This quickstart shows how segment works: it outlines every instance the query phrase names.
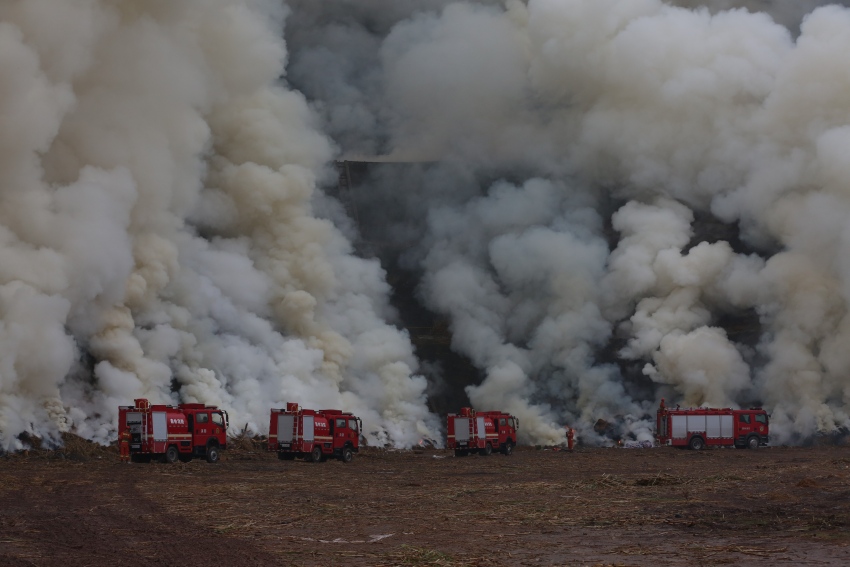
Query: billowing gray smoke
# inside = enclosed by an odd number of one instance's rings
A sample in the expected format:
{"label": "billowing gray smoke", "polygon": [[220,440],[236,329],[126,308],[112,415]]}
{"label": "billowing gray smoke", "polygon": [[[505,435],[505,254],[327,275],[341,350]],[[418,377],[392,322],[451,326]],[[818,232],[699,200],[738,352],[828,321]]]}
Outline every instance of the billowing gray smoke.
{"label": "billowing gray smoke", "polygon": [[[385,239],[408,246],[399,263],[421,273],[419,292],[426,306],[450,319],[454,349],[466,355],[486,378],[466,389],[474,406],[507,408],[520,416],[526,440],[545,442],[563,438],[559,423],[579,423],[585,440],[598,439],[594,423],[620,422],[623,431],[642,439],[650,435],[649,415],[660,397],[685,405],[735,406],[760,402],[772,413],[776,441],[789,442],[847,425],[850,396],[847,302],[850,297],[847,260],[850,171],[844,158],[850,141],[849,65],[850,10],[821,2],[725,2],[719,3],[603,0],[511,0],[500,2],[393,3],[394,10],[381,10],[381,2],[293,2],[290,79],[316,104],[327,130],[350,154],[377,153],[403,160],[435,162],[410,175],[375,173],[359,191],[371,191],[371,206],[402,210],[382,216]],[[756,325],[756,338],[745,341],[729,321]],[[710,225],[724,226],[721,238],[708,233]]]}
{"label": "billowing gray smoke", "polygon": [[317,181],[324,177],[334,146],[320,131],[304,97],[280,84],[287,55],[281,32],[287,10],[282,3],[264,0],[187,0],[182,2],[89,0],[25,0],[0,5],[0,374],[0,447],[20,447],[19,432],[30,432],[51,439],[68,430],[102,442],[114,437],[118,406],[143,395],[155,402],[192,401],[220,404],[230,411],[234,428],[264,431],[269,407],[293,400],[307,407],[340,407],[360,414],[372,441],[406,446],[439,429],[425,405],[425,379],[415,374],[417,364],[408,336],[386,322],[392,318],[384,274],[377,262],[355,258],[348,242],[333,225],[312,213]]}
{"label": "billowing gray smoke", "polygon": [[[400,266],[421,276],[417,293],[426,307],[450,320],[453,346],[485,376],[466,390],[476,408],[510,410],[520,417],[524,441],[560,442],[563,422],[579,426],[586,442],[601,442],[599,423],[618,423],[623,433],[649,438],[649,416],[659,397],[687,405],[764,404],[772,414],[776,441],[793,441],[848,425],[850,257],[847,147],[850,143],[850,10],[820,2],[721,2],[702,9],[694,2],[591,0],[426,1],[122,0],[26,0],[0,5],[0,445],[15,448],[20,431],[53,438],[66,429],[102,442],[114,436],[117,407],[137,397],[215,403],[230,410],[234,426],[264,432],[269,407],[288,401],[351,410],[363,417],[371,441],[404,446],[438,433],[441,424],[425,405],[427,385],[406,332],[398,330],[383,267],[352,252],[359,228],[320,187],[335,183],[330,160],[359,153],[429,163],[406,171],[377,171],[359,191],[369,195],[373,225],[360,227],[395,243]],[[759,331],[753,341],[737,340],[727,321],[754,320]],[[723,226],[722,238],[707,234],[706,223]]]}

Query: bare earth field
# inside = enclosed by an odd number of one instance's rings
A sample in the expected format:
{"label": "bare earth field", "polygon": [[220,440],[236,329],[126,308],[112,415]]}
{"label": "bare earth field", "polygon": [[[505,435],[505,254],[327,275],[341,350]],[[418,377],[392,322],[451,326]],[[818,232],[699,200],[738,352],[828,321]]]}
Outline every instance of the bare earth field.
{"label": "bare earth field", "polygon": [[261,443],[243,439],[223,454],[221,463],[120,464],[115,449],[106,449],[71,439],[63,452],[38,451],[0,457],[0,566],[216,565],[373,566],[437,566],[586,565],[590,566],[741,565],[850,565],[850,447],[770,448],[755,451],[724,449],[695,452],[672,449],[579,449],[573,453],[519,447],[512,456],[454,458],[447,450],[399,451],[363,450],[351,464],[287,462],[263,451]]}

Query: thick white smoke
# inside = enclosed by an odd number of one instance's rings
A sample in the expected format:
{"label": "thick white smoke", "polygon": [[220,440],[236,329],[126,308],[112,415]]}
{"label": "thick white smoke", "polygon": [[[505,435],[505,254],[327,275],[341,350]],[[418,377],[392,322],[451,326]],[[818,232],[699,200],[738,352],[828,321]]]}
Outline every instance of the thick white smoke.
{"label": "thick white smoke", "polygon": [[[454,349],[468,356],[485,378],[466,390],[475,406],[509,409],[521,417],[526,440],[549,441],[559,437],[558,424],[579,424],[585,439],[592,439],[602,420],[624,423],[623,431],[641,438],[650,435],[648,416],[661,396],[685,405],[763,404],[773,414],[775,441],[787,442],[848,426],[850,356],[846,354],[850,284],[847,259],[850,170],[847,166],[850,10],[821,2],[681,2],[594,0],[508,0],[504,2],[448,2],[381,18],[375,5],[348,6],[345,14],[323,11],[333,23],[325,25],[312,8],[295,3],[296,21],[313,24],[293,48],[295,82],[317,101],[329,133],[353,150],[440,160],[444,164],[411,176],[409,185],[389,174],[395,185],[360,188],[381,195],[405,195],[392,203],[412,217],[406,266],[423,272],[420,294],[426,306],[450,319]],[[323,74],[308,76],[309,60],[340,58]],[[389,223],[385,235],[404,235],[404,221]],[[706,221],[725,226],[720,236],[705,233]],[[356,127],[342,119],[356,112]],[[411,216],[428,212],[424,225]],[[733,328],[744,320],[749,332]]]}
{"label": "thick white smoke", "polygon": [[0,5],[0,373],[0,447],[19,447],[18,434],[25,431],[52,439],[68,429],[103,443],[114,435],[118,406],[143,395],[155,402],[197,401],[221,405],[230,412],[233,428],[264,432],[270,407],[294,400],[306,407],[340,407],[362,416],[370,441],[404,446],[437,433],[438,425],[425,406],[425,379],[415,374],[418,365],[407,335],[386,322],[393,317],[383,270],[377,262],[358,259],[338,229],[315,215],[312,202],[334,148],[319,130],[305,98],[282,83],[287,53],[281,32],[287,11],[282,3],[263,0],[112,1],[104,0],[26,0]]}
{"label": "thick white smoke", "polygon": [[565,422],[579,427],[583,440],[603,443],[611,425],[642,440],[651,436],[651,413],[660,397],[686,405],[764,405],[773,415],[774,441],[787,442],[850,425],[849,265],[848,195],[850,9],[822,2],[750,1],[699,2],[658,0],[371,1],[186,0],[180,3],[28,0],[0,5],[0,442],[10,448],[23,430],[51,437],[67,429],[103,442],[113,434],[117,406],[138,396],[221,404],[232,413],[234,426],[263,431],[269,406],[288,401],[350,409],[363,417],[373,441],[407,445],[441,427],[425,405],[426,384],[408,335],[392,326],[391,291],[379,262],[354,256],[355,223],[318,187],[335,182],[326,164],[340,151],[430,160],[433,165],[375,174],[358,191],[367,205],[360,229],[393,244],[399,267],[419,275],[418,298],[450,322],[453,349],[470,359],[483,378],[442,376],[444,383],[464,379],[468,397],[478,409],[506,409],[520,416],[524,441],[558,442]]}

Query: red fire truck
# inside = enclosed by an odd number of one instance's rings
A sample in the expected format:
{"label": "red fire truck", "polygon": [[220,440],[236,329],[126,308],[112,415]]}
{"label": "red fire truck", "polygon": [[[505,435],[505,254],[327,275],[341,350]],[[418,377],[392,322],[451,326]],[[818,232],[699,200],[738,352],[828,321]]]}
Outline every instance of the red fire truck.
{"label": "red fire truck", "polygon": [[761,408],[740,409],[691,408],[683,409],[666,407],[663,398],[657,412],[656,434],[659,444],[677,447],[688,447],[694,450],[700,450],[706,447],[731,447],[756,449],[769,443],[769,421],[767,413]]}
{"label": "red fire truck", "polygon": [[214,463],[219,460],[221,450],[226,450],[228,417],[226,412],[215,407],[197,403],[189,403],[177,405],[151,405],[147,399],[134,399],[135,406],[119,406],[119,435],[126,428],[130,428],[130,457],[135,462],[149,462],[154,456],[165,462],[172,463],[178,460],[188,462],[194,457],[205,457],[208,462]]}
{"label": "red fire truck", "polygon": [[477,453],[483,456],[490,455],[495,449],[506,455],[511,455],[516,442],[516,433],[519,428],[518,419],[512,415],[498,411],[486,411],[476,412],[473,408],[465,407],[460,410],[459,414],[448,414],[447,423],[447,447],[454,450],[456,456],[465,456],[471,453]]}
{"label": "red fire truck", "polygon": [[359,438],[362,427],[361,420],[353,414],[332,409],[318,410],[303,409],[296,403],[287,403],[286,408],[280,409],[271,409],[268,450],[277,452],[280,460],[292,460],[299,456],[314,462],[322,462],[328,457],[338,458],[345,463],[352,462],[355,453],[359,451]]}

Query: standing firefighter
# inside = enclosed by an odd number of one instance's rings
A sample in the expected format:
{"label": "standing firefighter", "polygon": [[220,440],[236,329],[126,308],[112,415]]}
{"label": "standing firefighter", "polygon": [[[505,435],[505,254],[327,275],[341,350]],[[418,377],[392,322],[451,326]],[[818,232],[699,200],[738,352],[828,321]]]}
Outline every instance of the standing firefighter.
{"label": "standing firefighter", "polygon": [[573,428],[569,426],[566,426],[567,447],[569,451],[573,451],[574,447],[575,432]]}
{"label": "standing firefighter", "polygon": [[123,462],[130,462],[129,442],[130,444],[131,435],[129,427],[127,427],[119,434],[120,461]]}

